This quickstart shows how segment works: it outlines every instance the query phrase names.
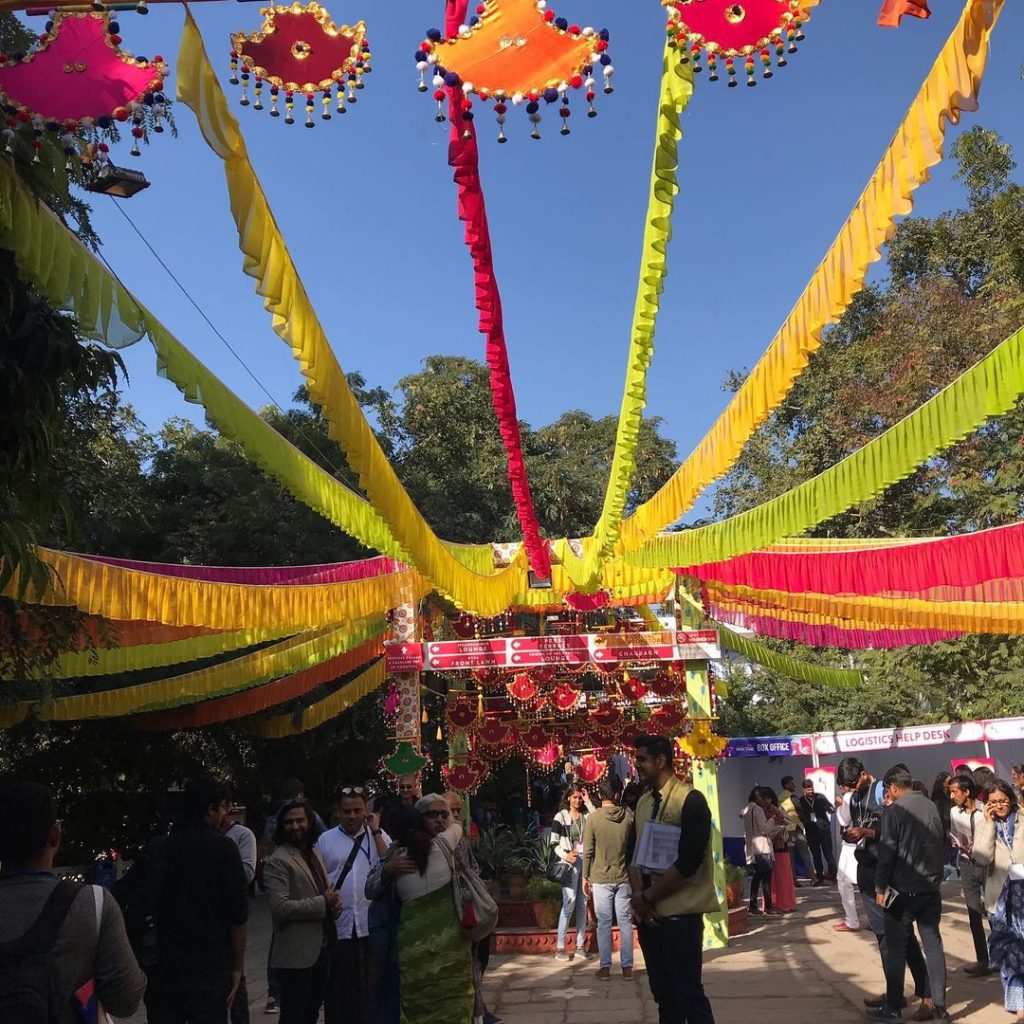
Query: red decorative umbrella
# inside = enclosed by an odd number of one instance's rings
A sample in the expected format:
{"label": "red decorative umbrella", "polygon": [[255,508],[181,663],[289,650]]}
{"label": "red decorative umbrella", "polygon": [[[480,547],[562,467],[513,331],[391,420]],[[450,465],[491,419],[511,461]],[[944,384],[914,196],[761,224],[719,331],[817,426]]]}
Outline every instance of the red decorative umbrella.
{"label": "red decorative umbrella", "polygon": [[147,131],[162,132],[167,103],[161,89],[168,70],[161,56],[147,62],[120,49],[119,26],[105,13],[89,12],[56,13],[37,43],[28,53],[0,54],[0,90],[4,106],[6,150],[10,152],[15,132],[22,127],[31,131],[36,163],[46,130],[60,136],[68,160],[79,155],[74,135],[83,131],[95,135],[121,124],[129,124],[134,143],[130,154],[140,156],[139,141],[147,137]]}
{"label": "red decorative umbrella", "polygon": [[669,4],[668,34],[670,42],[679,52],[684,63],[692,60],[695,72],[702,70],[701,61],[706,60],[711,82],[719,79],[719,62],[723,58],[729,86],[737,86],[737,63],[741,63],[748,87],[756,85],[756,72],[759,66],[764,79],[772,78],[772,57],[779,68],[786,65],[786,52],[793,53],[804,36],[802,28],[809,18],[808,9],[819,0],[675,0]]}
{"label": "red decorative umbrella", "polygon": [[264,82],[270,85],[270,115],[279,116],[278,104],[280,93],[284,91],[285,123],[294,123],[292,112],[296,92],[305,97],[306,127],[314,127],[315,95],[321,93],[321,120],[331,120],[332,88],[336,96],[336,109],[339,114],[347,113],[345,102],[356,103],[356,90],[363,88],[363,75],[370,71],[370,54],[364,22],[336,27],[325,8],[313,0],[305,4],[277,5],[262,9],[265,19],[260,30],[248,35],[243,32],[232,33],[231,83],[242,84],[242,105],[249,105],[248,84],[253,77],[254,109],[263,109],[262,94]]}

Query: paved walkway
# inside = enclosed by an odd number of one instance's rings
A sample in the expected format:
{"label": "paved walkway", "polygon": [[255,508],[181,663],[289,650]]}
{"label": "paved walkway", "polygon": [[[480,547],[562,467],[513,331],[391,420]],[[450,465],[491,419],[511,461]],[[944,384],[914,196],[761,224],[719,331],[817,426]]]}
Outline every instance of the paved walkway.
{"label": "paved walkway", "polygon": [[[705,954],[705,984],[719,1024],[865,1024],[862,998],[880,994],[884,987],[875,939],[867,929],[858,934],[836,933],[831,926],[840,920],[838,893],[832,888],[798,890],[799,911],[785,917],[755,920],[751,932],[734,940],[730,948]],[[657,1014],[639,954],[635,981],[625,982],[615,969],[610,982],[596,979],[597,960],[562,964],[549,957],[525,955],[493,958],[486,979],[489,1006],[509,1024],[657,1024]],[[949,1009],[953,1019],[964,1024],[1006,1024],[1010,1019],[1002,1008],[1002,989],[997,977],[975,980],[963,975],[962,967],[973,960],[969,929],[958,885],[949,883],[944,888],[943,934],[950,980]],[[264,898],[253,903],[247,969],[252,1024],[272,1024],[276,1018],[263,1015],[266,998],[265,964],[269,937],[269,919]],[[130,1024],[145,1024],[145,1014],[139,1012]]]}

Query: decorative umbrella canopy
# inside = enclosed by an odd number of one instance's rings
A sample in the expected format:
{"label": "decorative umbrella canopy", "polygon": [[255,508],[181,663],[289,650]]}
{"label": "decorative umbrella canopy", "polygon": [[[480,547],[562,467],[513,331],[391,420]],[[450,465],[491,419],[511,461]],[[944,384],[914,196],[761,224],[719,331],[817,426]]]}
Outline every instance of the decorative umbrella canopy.
{"label": "decorative umbrella canopy", "polygon": [[692,59],[695,71],[700,71],[702,58],[706,60],[711,82],[719,79],[719,59],[724,59],[729,86],[737,86],[737,61],[741,61],[748,86],[756,86],[756,71],[759,65],[766,80],[773,77],[772,58],[774,53],[776,65],[783,68],[787,62],[785,54],[795,52],[797,43],[804,38],[802,27],[808,19],[808,10],[817,0],[714,0],[665,0],[669,10],[668,34],[685,63]]}
{"label": "decorative umbrella canopy", "polygon": [[330,120],[331,90],[336,89],[337,113],[347,113],[346,102],[357,102],[356,90],[363,88],[362,76],[371,70],[365,24],[361,20],[352,27],[335,25],[326,9],[314,1],[304,4],[278,5],[262,9],[264,20],[260,30],[248,35],[243,32],[232,33],[231,83],[243,85],[241,104],[249,106],[248,85],[253,77],[254,109],[263,109],[262,94],[264,82],[270,85],[270,115],[279,116],[278,103],[280,91],[285,91],[285,123],[292,123],[293,94],[300,93],[305,97],[306,127],[315,127],[313,116],[315,93],[321,94],[323,120]]}
{"label": "decorative umbrella canopy", "polygon": [[117,24],[104,12],[56,13],[34,49],[25,54],[0,54],[0,85],[6,118],[5,134],[9,151],[15,130],[26,126],[36,134],[33,143],[38,155],[44,131],[60,134],[69,158],[76,153],[74,133],[81,130],[110,129],[117,123],[131,122],[134,144],[131,155],[140,155],[138,141],[146,136],[147,119],[155,132],[162,132],[166,101],[161,91],[168,68],[159,55],[150,62],[121,50]]}
{"label": "decorative umbrella canopy", "polygon": [[[485,101],[493,98],[499,125],[504,125],[508,104],[525,104],[535,138],[539,138],[540,103],[559,104],[558,113],[562,120],[561,134],[569,134],[569,90],[583,90],[588,104],[588,116],[595,116],[595,69],[600,70],[606,94],[613,91],[611,81],[614,71],[608,52],[608,31],[572,24],[549,9],[545,0],[485,0],[455,38],[446,38],[440,29],[430,28],[415,54],[420,77],[419,91],[429,91],[424,77],[431,68],[438,122],[446,120],[443,105],[451,90],[455,97],[463,120],[472,121],[470,93]],[[497,141],[506,141],[502,128]]]}

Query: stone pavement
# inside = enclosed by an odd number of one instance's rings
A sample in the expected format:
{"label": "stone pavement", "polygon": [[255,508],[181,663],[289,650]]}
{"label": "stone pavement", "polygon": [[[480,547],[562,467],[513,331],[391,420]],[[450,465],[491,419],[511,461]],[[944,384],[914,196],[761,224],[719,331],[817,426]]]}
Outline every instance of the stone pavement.
{"label": "stone pavement", "polygon": [[[834,887],[798,889],[799,911],[779,918],[753,918],[751,932],[736,938],[728,949],[705,953],[705,984],[719,1024],[865,1024],[862,998],[880,994],[884,987],[876,942],[871,932],[836,933],[831,926],[841,919],[838,895]],[[560,963],[549,956],[528,955],[493,957],[485,980],[488,1003],[508,1024],[656,1024],[657,1015],[638,948],[636,980],[625,983],[615,966],[610,982],[596,980],[597,960]],[[961,968],[973,959],[969,930],[958,883],[947,883],[944,889],[943,937],[949,974],[949,1009],[953,1019],[964,1024],[1005,1024],[1009,1019],[1002,1007],[1002,989],[997,977],[975,980],[964,975]],[[269,921],[265,898],[253,903],[247,959],[247,974],[252,1024],[272,1024],[277,1018],[264,1015]],[[145,1024],[144,1012],[130,1018],[130,1024]]]}

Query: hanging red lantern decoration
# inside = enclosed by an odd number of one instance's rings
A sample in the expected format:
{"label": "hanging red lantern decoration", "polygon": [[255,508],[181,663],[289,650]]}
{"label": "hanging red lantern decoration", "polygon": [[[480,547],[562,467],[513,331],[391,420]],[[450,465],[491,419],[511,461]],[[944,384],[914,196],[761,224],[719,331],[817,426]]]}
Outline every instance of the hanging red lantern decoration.
{"label": "hanging red lantern decoration", "polygon": [[641,700],[647,694],[648,690],[644,683],[640,680],[629,675],[629,673],[625,673],[621,682],[621,690],[624,697],[634,702]]}
{"label": "hanging red lantern decoration", "polygon": [[447,711],[448,722],[450,728],[465,730],[477,722],[478,718],[477,702],[472,697],[458,697],[454,702],[449,704]]}
{"label": "hanging red lantern decoration", "polygon": [[563,754],[562,748],[557,744],[552,744],[532,751],[531,755],[534,762],[539,766],[543,768],[552,768],[561,761]]}
{"label": "hanging red lantern decoration", "polygon": [[538,687],[531,677],[524,673],[518,673],[506,686],[507,694],[515,701],[523,703],[533,701],[538,695]]}
{"label": "hanging red lantern decoration", "polygon": [[[139,143],[148,137],[148,132],[163,133],[168,104],[162,90],[168,69],[161,56],[149,61],[136,58],[120,48],[119,26],[106,12],[56,12],[35,46],[26,53],[0,54],[0,90],[5,115],[4,140],[9,153],[17,130],[29,130],[37,164],[46,131],[61,138],[68,168],[75,159],[99,166],[106,162],[106,145],[97,133],[122,126],[129,128],[133,143],[131,155],[140,156]],[[96,136],[86,155],[80,155],[75,134],[84,132]]]}
{"label": "hanging red lantern decoration", "polygon": [[730,87],[736,86],[741,73],[749,87],[756,86],[758,70],[764,80],[773,77],[772,65],[785,67],[788,55],[797,51],[797,43],[804,39],[803,27],[809,19],[808,10],[819,0],[674,0],[669,3],[668,33],[670,45],[678,51],[682,63],[692,62],[694,71],[701,72],[706,61],[710,81],[717,81],[723,69]]}
{"label": "hanging red lantern decoration", "polygon": [[658,708],[653,714],[650,723],[654,731],[660,733],[671,734],[681,726],[686,719],[685,713],[675,703]]}
{"label": "hanging red lantern decoration", "polygon": [[610,728],[619,724],[622,720],[624,716],[623,709],[614,705],[608,701],[603,701],[594,711],[590,713],[590,717],[595,724],[603,728]]}
{"label": "hanging red lantern decoration", "polygon": [[577,776],[579,780],[588,785],[594,785],[603,778],[608,769],[607,760],[601,760],[594,754],[586,754],[582,756],[580,764],[577,770]]}
{"label": "hanging red lantern decoration", "polygon": [[561,682],[547,695],[548,702],[557,714],[563,715],[571,713],[578,707],[580,700],[580,692],[569,683]]}
{"label": "hanging red lantern decoration", "polygon": [[462,794],[471,794],[475,792],[490,773],[490,766],[485,762],[476,758],[472,758],[467,761],[453,766],[442,765],[441,773],[446,787]]}
{"label": "hanging red lantern decoration", "polygon": [[284,102],[286,123],[294,123],[293,108],[296,95],[305,103],[305,127],[313,128],[316,95],[321,96],[321,120],[331,120],[332,88],[338,115],[347,113],[346,101],[350,104],[357,102],[357,91],[363,88],[363,75],[371,70],[365,25],[361,20],[354,26],[335,26],[325,8],[313,0],[305,4],[277,5],[262,9],[264,21],[259,31],[249,34],[238,32],[232,34],[231,82],[242,86],[241,105],[249,106],[248,87],[253,84],[253,109],[263,110],[263,85],[269,85],[270,115],[279,116],[278,102]]}
{"label": "hanging red lantern decoration", "polygon": [[520,740],[522,744],[530,750],[534,752],[545,748],[552,744],[552,737],[551,732],[538,724],[534,724],[520,733]]}

